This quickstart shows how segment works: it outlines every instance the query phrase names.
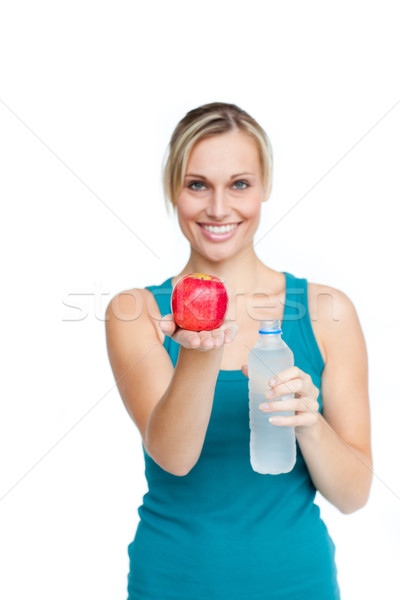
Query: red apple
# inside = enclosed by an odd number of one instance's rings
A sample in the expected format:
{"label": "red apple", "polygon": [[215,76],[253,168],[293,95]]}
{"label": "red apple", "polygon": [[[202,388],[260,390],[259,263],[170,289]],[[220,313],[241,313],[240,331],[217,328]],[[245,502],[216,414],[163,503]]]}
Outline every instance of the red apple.
{"label": "red apple", "polygon": [[171,308],[175,321],[179,327],[186,330],[195,331],[208,331],[216,329],[220,327],[224,321],[228,306],[228,295],[224,283],[217,277],[201,273],[193,273],[183,276],[177,281],[172,291],[171,300]]}

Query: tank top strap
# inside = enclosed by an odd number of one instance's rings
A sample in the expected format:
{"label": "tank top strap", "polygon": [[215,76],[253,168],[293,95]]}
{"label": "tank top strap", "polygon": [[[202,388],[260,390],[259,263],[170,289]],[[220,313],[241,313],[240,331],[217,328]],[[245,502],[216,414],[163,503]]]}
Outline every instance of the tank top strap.
{"label": "tank top strap", "polygon": [[[172,281],[172,277],[170,277],[161,284],[159,285],[145,286],[153,295],[157,303],[162,317],[172,312],[171,307]],[[173,340],[167,335],[165,335],[163,346],[167,351],[175,368],[179,351],[179,344]]]}
{"label": "tank top strap", "polygon": [[152,293],[155,298],[160,311],[162,317],[166,315],[171,313],[170,301],[171,297],[172,289],[172,277],[164,281],[162,284],[158,285],[145,286],[145,289],[147,289]]}
{"label": "tank top strap", "polygon": [[303,347],[318,372],[322,372],[325,364],[315,337],[310,318],[308,302],[308,282],[306,278],[300,278],[296,277],[292,274],[284,272],[286,277],[286,288],[285,307],[282,327],[283,331],[282,337],[290,347]]}

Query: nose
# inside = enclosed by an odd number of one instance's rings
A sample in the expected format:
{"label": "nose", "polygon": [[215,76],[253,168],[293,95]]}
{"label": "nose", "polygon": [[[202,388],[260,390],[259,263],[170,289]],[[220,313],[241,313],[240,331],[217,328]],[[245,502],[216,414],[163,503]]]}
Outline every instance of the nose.
{"label": "nose", "polygon": [[218,220],[222,220],[229,216],[231,212],[231,208],[229,203],[229,199],[223,189],[216,189],[211,193],[209,203],[206,210],[207,216],[213,219]]}

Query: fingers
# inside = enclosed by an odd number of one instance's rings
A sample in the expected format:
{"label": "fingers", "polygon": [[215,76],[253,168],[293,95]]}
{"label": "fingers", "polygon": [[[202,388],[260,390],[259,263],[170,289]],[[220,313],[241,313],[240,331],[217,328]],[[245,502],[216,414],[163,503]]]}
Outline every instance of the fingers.
{"label": "fingers", "polygon": [[223,345],[225,341],[225,337],[224,332],[217,329],[218,330],[211,331],[212,336],[214,341],[214,347],[219,347]]}
{"label": "fingers", "polygon": [[285,400],[281,400],[261,403],[258,408],[264,412],[296,411],[301,412],[309,412],[314,413],[319,411],[319,405],[317,401],[310,398],[301,397],[299,398],[294,398]]}
{"label": "fingers", "polygon": [[175,341],[181,345],[187,348],[197,348],[201,346],[202,342],[199,333],[185,330],[180,328],[175,322],[172,313],[161,318],[158,325],[163,332],[170,337]]}
{"label": "fingers", "polygon": [[287,395],[291,393],[299,393],[303,391],[303,383],[301,379],[293,379],[286,383],[278,383],[272,386],[266,393],[266,398],[271,399],[278,398]]}
{"label": "fingers", "polygon": [[288,382],[293,379],[298,378],[305,380],[310,379],[310,376],[296,366],[294,366],[289,368],[274,375],[273,379],[276,380],[276,383],[284,383]]}
{"label": "fingers", "polygon": [[188,348],[195,348],[202,351],[209,350],[215,348],[219,348],[225,344],[232,343],[238,331],[238,327],[236,323],[232,321],[225,321],[219,328],[209,331],[202,331],[196,332],[184,330],[178,327],[173,336],[173,339],[182,345]]}
{"label": "fingers", "polygon": [[213,348],[215,345],[215,339],[211,331],[201,331],[197,333],[200,338],[201,344],[201,345],[206,348]]}
{"label": "fingers", "polygon": [[274,375],[274,377],[267,382],[272,388],[265,394],[268,399],[280,397],[288,394],[293,393],[310,397],[318,397],[319,391],[313,382],[311,376],[295,366]]}
{"label": "fingers", "polygon": [[[272,425],[277,426],[295,427],[297,435],[303,430],[308,430],[318,422],[319,416],[319,406],[317,401],[310,398],[301,397],[291,399],[259,404],[260,411],[267,413],[276,413],[268,419]],[[285,415],[281,414],[285,411],[291,412],[291,414]]]}
{"label": "fingers", "polygon": [[319,417],[319,413],[314,413],[306,412],[292,416],[276,416],[270,417],[269,421],[275,426],[284,426],[295,427],[297,432],[304,428],[305,429],[309,428],[315,425],[318,421]]}
{"label": "fingers", "polygon": [[205,349],[219,348],[230,341],[227,342],[227,333],[219,328],[215,330],[210,331],[190,332],[182,332],[182,343],[184,340],[188,342],[190,347],[195,347]]}
{"label": "fingers", "polygon": [[174,338],[174,340],[184,347],[189,348],[198,348],[202,345],[200,336],[199,336],[198,332],[190,332],[183,330],[179,330]]}
{"label": "fingers", "polygon": [[220,347],[224,345],[233,342],[238,332],[238,327],[235,322],[226,320],[218,329],[207,331],[200,331],[198,332],[185,330],[176,325],[172,313],[161,318],[158,325],[163,332],[181,345],[187,348],[195,348],[203,351]]}
{"label": "fingers", "polygon": [[161,318],[158,324],[158,325],[162,331],[166,334],[170,336],[173,334],[177,327],[172,314],[168,314]]}
{"label": "fingers", "polygon": [[179,328],[172,337],[177,342],[188,349],[195,348],[203,351],[221,347],[226,341],[226,337],[224,332],[219,330],[194,332],[185,330]]}
{"label": "fingers", "polygon": [[[279,426],[294,427],[297,435],[299,435],[314,428],[320,418],[318,401],[319,391],[314,384],[310,375],[295,366],[274,375],[274,377],[267,382],[271,387],[266,393],[266,402],[260,403],[259,408],[262,412],[269,413],[274,413],[268,420],[273,426]],[[294,395],[290,398],[278,399],[291,394]],[[290,414],[284,415],[285,411]]]}

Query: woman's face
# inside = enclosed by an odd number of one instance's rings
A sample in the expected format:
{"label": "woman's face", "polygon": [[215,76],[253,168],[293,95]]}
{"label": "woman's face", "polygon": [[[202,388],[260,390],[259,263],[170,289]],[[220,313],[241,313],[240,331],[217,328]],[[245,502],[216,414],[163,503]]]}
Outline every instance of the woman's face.
{"label": "woman's face", "polygon": [[265,197],[262,182],[261,166],[257,148],[252,138],[241,132],[229,132],[201,140],[195,145],[190,154],[185,175],[184,186],[177,200],[177,210],[178,220],[183,233],[195,250],[209,260],[220,260],[230,257],[249,245],[258,227],[261,214],[261,204]]}

